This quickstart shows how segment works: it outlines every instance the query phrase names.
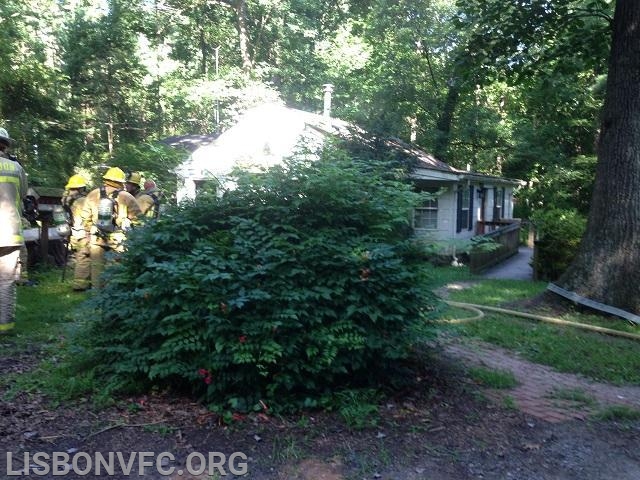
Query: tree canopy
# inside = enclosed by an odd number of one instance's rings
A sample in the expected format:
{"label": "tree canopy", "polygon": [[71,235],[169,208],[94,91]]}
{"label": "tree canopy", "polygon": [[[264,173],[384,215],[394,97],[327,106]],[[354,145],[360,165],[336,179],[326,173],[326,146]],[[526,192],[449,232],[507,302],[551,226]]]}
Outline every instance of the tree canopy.
{"label": "tree canopy", "polygon": [[18,149],[35,183],[59,183],[80,164],[89,169],[110,163],[120,148],[129,143],[146,143],[172,135],[220,132],[238,112],[262,96],[246,92],[273,92],[292,106],[319,111],[323,83],[335,84],[334,114],[375,131],[412,141],[458,167],[470,163],[475,169],[530,180],[530,188],[522,197],[523,214],[561,201],[586,213],[591,189],[599,111],[602,105],[613,4],[606,0],[473,0],[467,1],[431,0],[387,2],[380,0],[217,0],[90,1],[8,0],[1,5],[0,58],[9,67],[0,72],[0,119],[18,140]]}

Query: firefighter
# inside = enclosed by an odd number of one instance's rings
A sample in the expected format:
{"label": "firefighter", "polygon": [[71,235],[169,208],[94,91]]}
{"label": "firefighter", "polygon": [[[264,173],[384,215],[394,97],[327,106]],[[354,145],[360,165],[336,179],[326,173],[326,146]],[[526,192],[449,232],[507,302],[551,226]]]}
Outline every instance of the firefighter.
{"label": "firefighter", "polygon": [[87,181],[82,175],[76,174],[70,177],[65,187],[65,192],[62,198],[62,204],[69,216],[69,221],[71,226],[70,247],[74,254],[75,261],[72,288],[75,291],[83,291],[91,288],[91,264],[89,244],[89,234],[85,229],[81,216],[87,195]]}
{"label": "firefighter", "polygon": [[[147,183],[152,182],[154,188],[156,183],[151,180],[143,183],[141,172],[132,172],[127,176],[126,187],[127,191],[135,197],[139,205],[143,216],[147,218],[157,218],[159,206],[159,192],[156,187],[155,190],[147,189]],[[140,189],[145,185],[145,190]]]}
{"label": "firefighter", "polygon": [[116,256],[124,251],[124,243],[126,236],[126,231],[136,224],[141,213],[140,208],[135,198],[125,190],[125,173],[119,167],[110,167],[103,176],[103,185],[93,190],[87,195],[81,214],[82,223],[86,231],[90,234],[89,247],[91,266],[91,284],[93,288],[100,288],[102,284],[100,278],[105,266],[106,254]]}
{"label": "firefighter", "polygon": [[26,174],[22,166],[7,153],[8,148],[12,145],[13,141],[5,129],[0,127],[0,334],[5,334],[11,332],[15,325],[16,289],[16,283],[20,276],[20,250],[24,242],[22,222],[22,201],[27,193],[27,181]]}
{"label": "firefighter", "polygon": [[[140,199],[138,200],[141,208],[147,217],[157,219],[161,210],[161,200],[163,196],[162,192],[157,187],[156,182],[148,178],[144,183]],[[143,206],[143,202],[145,202],[146,210]],[[150,198],[153,203],[148,202]]]}

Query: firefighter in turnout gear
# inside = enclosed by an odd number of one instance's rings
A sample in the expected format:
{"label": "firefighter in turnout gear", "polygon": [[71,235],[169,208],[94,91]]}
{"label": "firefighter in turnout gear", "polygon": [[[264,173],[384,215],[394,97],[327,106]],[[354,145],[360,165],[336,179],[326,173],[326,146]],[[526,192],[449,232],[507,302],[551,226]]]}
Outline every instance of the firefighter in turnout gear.
{"label": "firefighter in turnout gear", "polygon": [[[158,216],[160,194],[159,190],[155,187],[155,183],[151,180],[143,181],[142,176],[140,172],[131,172],[128,177],[126,183],[126,188],[136,199],[140,207],[142,214],[145,218],[157,218]],[[147,184],[150,185],[150,181],[153,185],[154,189],[147,189]],[[144,185],[145,189],[141,190]]]}
{"label": "firefighter in turnout gear", "polygon": [[19,163],[6,152],[13,142],[5,128],[0,128],[0,334],[9,333],[15,327],[16,283],[20,276],[20,249],[24,243],[22,218],[22,201],[27,193],[27,180],[25,171]]}
{"label": "firefighter in turnout gear", "polygon": [[161,210],[161,202],[163,195],[161,191],[157,188],[156,183],[150,179],[144,182],[144,189],[141,193],[140,199],[138,200],[142,210],[146,217],[157,219]]}
{"label": "firefighter in turnout gear", "polygon": [[70,177],[65,187],[65,192],[62,198],[62,204],[69,217],[71,227],[70,246],[74,254],[75,261],[73,282],[72,287],[74,291],[83,291],[91,288],[91,264],[89,242],[89,233],[86,231],[81,217],[87,195],[87,181],[82,175],[76,174]]}
{"label": "firefighter in turnout gear", "polygon": [[126,231],[136,224],[141,213],[140,208],[135,198],[124,189],[125,183],[125,174],[119,167],[110,167],[103,177],[103,185],[91,191],[87,196],[81,214],[81,219],[85,229],[90,235],[89,245],[91,265],[91,283],[93,288],[101,288],[100,277],[104,269],[107,256],[113,257],[124,251],[124,243],[126,236]]}

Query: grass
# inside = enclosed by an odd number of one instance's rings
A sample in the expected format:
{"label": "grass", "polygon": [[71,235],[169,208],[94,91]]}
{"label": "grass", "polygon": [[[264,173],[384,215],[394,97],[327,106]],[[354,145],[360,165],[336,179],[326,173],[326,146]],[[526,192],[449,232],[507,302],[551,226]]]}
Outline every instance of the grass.
{"label": "grass", "polygon": [[469,369],[469,375],[475,382],[489,388],[500,389],[508,389],[515,388],[519,383],[511,371],[503,370],[495,370],[482,367],[474,367]]}
{"label": "grass", "polygon": [[[550,366],[562,372],[582,374],[596,380],[619,384],[629,384],[640,385],[640,342],[632,340],[579,330],[575,328],[558,326],[507,315],[487,312],[481,320],[466,322],[449,328],[463,336],[474,337],[501,347],[519,352],[523,357],[533,362]],[[539,282],[508,280],[490,280],[486,279],[462,289],[451,291],[449,299],[460,302],[492,306],[498,306],[533,297],[544,291],[546,284]],[[620,319],[571,311],[560,318],[567,321],[602,326],[612,329],[640,334],[640,328]],[[472,312],[449,309],[444,312],[444,318],[466,318],[474,316]],[[548,316],[553,314],[541,313]]]}
{"label": "grass", "polygon": [[640,343],[632,340],[607,336],[595,333],[580,331],[570,327],[560,327],[503,315],[489,315],[479,321],[465,324],[457,328],[462,334],[479,338],[483,340],[520,353],[523,357],[533,362],[550,366],[562,372],[582,374],[596,380],[610,382],[616,384],[633,384],[640,385]]}
{"label": "grass", "polygon": [[515,401],[511,396],[508,395],[503,398],[503,407],[509,410],[514,410],[514,411],[518,409],[517,405]]}
{"label": "grass", "polygon": [[462,282],[470,282],[482,280],[482,277],[471,273],[468,266],[464,266],[460,267],[434,267],[432,277],[433,287],[434,289],[451,283]]}
{"label": "grass", "polygon": [[274,438],[271,456],[272,460],[277,463],[285,463],[298,460],[304,457],[305,447],[299,444],[299,439],[292,435],[284,435]]}
{"label": "grass", "polygon": [[632,422],[640,420],[640,410],[625,406],[621,406],[610,406],[596,413],[593,418],[597,420],[611,421]]}
{"label": "grass", "polygon": [[61,270],[54,267],[30,272],[30,277],[36,281],[37,285],[32,287],[18,286],[18,298],[16,310],[16,325],[14,338],[18,344],[25,341],[32,342],[50,341],[52,336],[63,335],[65,327],[73,322],[73,310],[87,297],[86,293],[72,291],[69,275],[65,281],[61,282]]}
{"label": "grass", "polygon": [[79,392],[86,391],[91,382],[88,378],[76,375],[72,372],[57,368],[61,353],[66,347],[68,329],[75,324],[74,312],[77,306],[87,297],[86,293],[73,292],[69,274],[65,282],[61,281],[61,270],[54,268],[42,268],[30,272],[30,278],[38,282],[36,286],[19,286],[17,294],[16,325],[13,334],[6,338],[4,346],[6,355],[37,351],[39,355],[33,355],[45,359],[34,365],[34,369],[19,375],[6,375],[0,378],[0,384],[9,386],[6,393],[9,398],[22,391],[27,392],[43,389],[52,394],[52,400],[56,401],[75,396]]}
{"label": "grass", "polygon": [[491,306],[499,306],[507,303],[534,297],[543,292],[546,288],[546,283],[542,282],[507,280],[483,279],[482,281],[465,289],[456,290],[452,292],[451,299],[460,302]]}
{"label": "grass", "polygon": [[554,390],[549,396],[549,398],[557,400],[567,401],[571,402],[577,406],[591,407],[595,405],[596,403],[595,399],[580,389],[570,388],[560,388]]}

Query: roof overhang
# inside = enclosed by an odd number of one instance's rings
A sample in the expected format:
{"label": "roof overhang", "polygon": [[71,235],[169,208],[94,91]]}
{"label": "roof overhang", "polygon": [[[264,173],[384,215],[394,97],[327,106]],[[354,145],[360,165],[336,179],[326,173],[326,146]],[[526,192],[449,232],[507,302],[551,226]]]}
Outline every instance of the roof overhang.
{"label": "roof overhang", "polygon": [[416,180],[434,180],[448,182],[456,182],[460,180],[460,176],[457,173],[447,172],[433,169],[417,168],[412,170],[410,174],[410,178]]}
{"label": "roof overhang", "polygon": [[483,174],[475,172],[459,171],[444,171],[437,169],[423,168],[417,167],[409,175],[411,179],[418,180],[432,180],[446,182],[455,182],[468,181],[476,183],[488,183],[494,185],[517,186],[525,184],[522,180],[512,179]]}

